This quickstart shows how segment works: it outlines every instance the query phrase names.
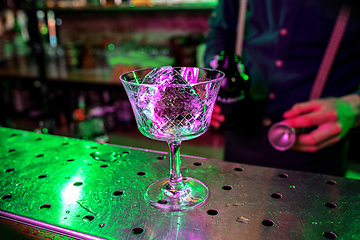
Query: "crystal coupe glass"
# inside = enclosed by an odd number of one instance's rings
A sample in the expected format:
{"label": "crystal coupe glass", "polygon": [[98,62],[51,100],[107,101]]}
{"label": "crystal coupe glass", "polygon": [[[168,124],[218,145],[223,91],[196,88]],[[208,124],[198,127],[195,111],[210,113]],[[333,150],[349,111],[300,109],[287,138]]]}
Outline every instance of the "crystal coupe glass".
{"label": "crystal coupe glass", "polygon": [[224,73],[218,70],[193,67],[163,67],[152,69],[142,69],[129,72],[122,74],[120,78],[131,104],[136,120],[139,131],[144,135],[152,139],[163,141],[167,141],[170,151],[170,177],[158,180],[152,183],[147,187],[144,198],[153,206],[159,209],[170,211],[180,211],[192,209],[205,203],[209,195],[209,189],[200,181],[189,177],[183,178],[180,169],[181,164],[180,157],[180,147],[183,140],[192,139],[201,135],[206,132],[209,127],[213,109]]}

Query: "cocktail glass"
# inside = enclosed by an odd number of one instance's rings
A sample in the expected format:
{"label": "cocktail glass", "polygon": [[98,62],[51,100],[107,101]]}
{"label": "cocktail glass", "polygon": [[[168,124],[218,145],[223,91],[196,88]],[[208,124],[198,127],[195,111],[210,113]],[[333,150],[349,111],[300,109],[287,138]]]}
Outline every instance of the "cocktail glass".
{"label": "cocktail glass", "polygon": [[154,69],[142,69],[129,72],[122,74],[120,78],[130,101],[135,117],[139,131],[144,135],[152,139],[163,141],[167,141],[170,151],[170,177],[158,180],[150,184],[147,188],[145,192],[144,198],[153,206],[160,209],[170,211],[180,211],[192,209],[205,203],[209,196],[209,190],[201,181],[188,177],[184,178],[181,173],[180,147],[182,141],[192,139],[201,135],[207,131],[209,127],[213,109],[224,73],[218,70],[193,67],[176,67],[171,69],[182,76],[181,81],[176,81],[170,82],[162,76],[160,81],[153,80],[147,81],[147,74]]}

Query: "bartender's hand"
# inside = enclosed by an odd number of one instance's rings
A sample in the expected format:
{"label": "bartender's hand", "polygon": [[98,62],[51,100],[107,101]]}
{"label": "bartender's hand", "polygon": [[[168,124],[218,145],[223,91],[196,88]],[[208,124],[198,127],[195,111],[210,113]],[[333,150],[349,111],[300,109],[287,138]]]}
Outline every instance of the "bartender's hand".
{"label": "bartender's hand", "polygon": [[213,111],[211,120],[210,125],[216,129],[218,129],[220,127],[221,123],[225,121],[225,117],[222,113],[221,115],[221,110],[220,106],[215,104]]}
{"label": "bartender's hand", "polygon": [[319,99],[296,104],[289,110],[283,114],[284,120],[282,121],[287,123],[294,128],[305,128],[317,126],[317,128],[309,133],[299,134],[295,144],[291,149],[308,152],[314,152],[331,145],[337,142],[348,133],[351,128],[358,125],[360,113],[360,97],[356,93],[339,98],[335,98]]}

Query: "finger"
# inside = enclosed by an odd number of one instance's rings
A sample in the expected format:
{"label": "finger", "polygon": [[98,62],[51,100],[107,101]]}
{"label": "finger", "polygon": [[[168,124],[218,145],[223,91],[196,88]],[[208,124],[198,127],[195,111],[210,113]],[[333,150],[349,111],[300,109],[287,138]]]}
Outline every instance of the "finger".
{"label": "finger", "polygon": [[300,134],[297,139],[297,144],[299,145],[316,146],[322,144],[322,142],[327,141],[327,139],[331,138],[335,136],[339,136],[341,132],[341,128],[340,124],[336,122],[332,122],[327,124],[321,125],[316,129],[306,134]]}
{"label": "finger", "polygon": [[295,143],[293,147],[290,149],[294,150],[306,152],[315,152],[326,147],[328,147],[334,144],[340,140],[339,135],[338,137],[337,135],[330,138],[318,145],[314,146],[306,145],[302,145]]}
{"label": "finger", "polygon": [[294,104],[292,108],[287,111],[284,112],[283,117],[286,118],[291,118],[297,116],[301,114],[306,113],[319,109],[320,106],[318,102],[316,101],[311,101],[307,102],[299,103]]}
{"label": "finger", "polygon": [[322,111],[318,111],[309,113],[292,118],[288,119],[284,119],[286,120],[282,121],[288,124],[294,128],[303,128],[315,126],[323,124],[327,122],[333,122],[337,120],[338,116],[335,109],[330,109],[332,110]]}
{"label": "finger", "polygon": [[221,123],[218,121],[214,121],[216,120],[211,119],[210,125],[214,128],[216,128],[216,129],[220,127]]}
{"label": "finger", "polygon": [[214,106],[213,113],[220,114],[221,112],[221,107],[219,105],[215,104]]}
{"label": "finger", "polygon": [[213,121],[224,122],[225,120],[225,116],[221,114],[213,114],[212,117],[211,121],[212,120]]}

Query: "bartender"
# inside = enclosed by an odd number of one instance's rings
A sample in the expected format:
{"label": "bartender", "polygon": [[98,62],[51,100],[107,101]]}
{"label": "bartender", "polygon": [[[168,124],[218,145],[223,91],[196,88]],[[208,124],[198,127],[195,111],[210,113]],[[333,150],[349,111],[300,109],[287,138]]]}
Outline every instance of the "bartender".
{"label": "bartender", "polygon": [[[309,101],[309,95],[338,15],[343,3],[337,0],[324,1],[320,0],[253,0],[248,2],[245,25],[242,59],[249,77],[250,85],[249,95],[246,102],[233,110],[238,113],[235,126],[227,129],[225,133],[225,153],[224,160],[242,163],[340,176],[344,176],[347,169],[348,137],[359,124],[360,110],[359,84],[360,80],[360,27],[359,10],[350,5],[351,13],[344,35],[331,70],[320,98]],[[209,20],[210,29],[206,41],[205,64],[208,68],[215,56],[225,49],[234,49],[237,30],[239,0],[220,0]],[[296,142],[289,151],[278,151],[268,143],[268,130],[275,122],[283,121],[296,129],[306,129],[307,131],[297,135]],[[221,107],[216,105],[212,118],[212,127],[219,128],[226,118],[222,111]]]}

